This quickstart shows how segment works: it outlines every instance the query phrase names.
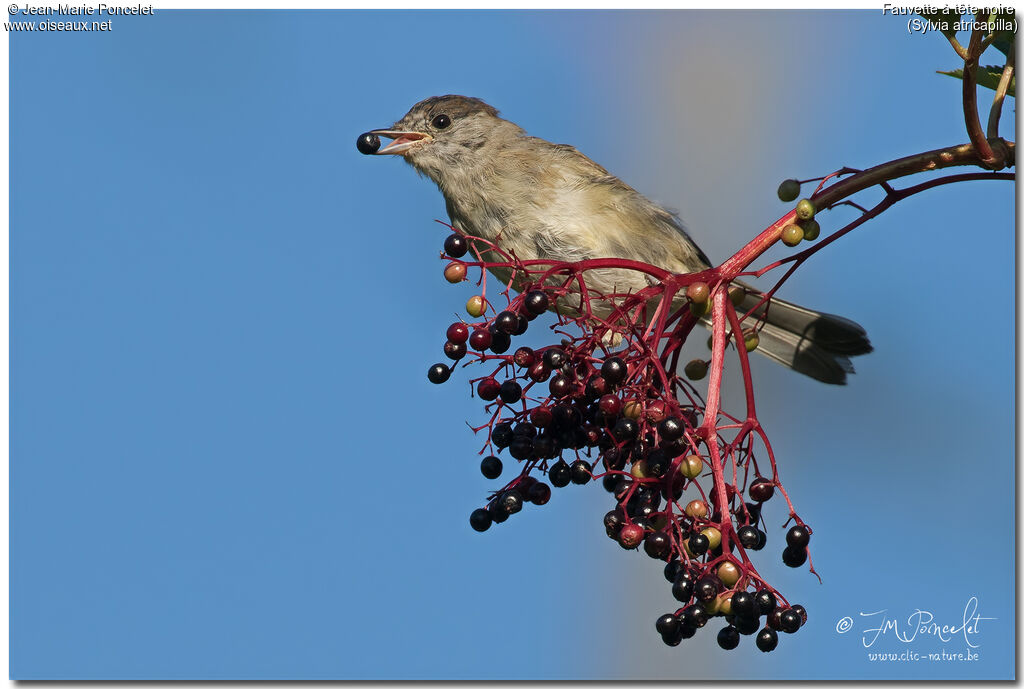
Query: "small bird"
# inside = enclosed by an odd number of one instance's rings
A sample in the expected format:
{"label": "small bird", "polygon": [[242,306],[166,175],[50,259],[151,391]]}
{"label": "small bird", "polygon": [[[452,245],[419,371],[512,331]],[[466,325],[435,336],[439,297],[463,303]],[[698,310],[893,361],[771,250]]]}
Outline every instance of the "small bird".
{"label": "small bird", "polygon": [[[497,110],[480,99],[453,94],[422,100],[390,128],[368,131],[356,142],[363,153],[400,155],[421,174],[434,181],[444,196],[451,225],[470,235],[487,239],[522,260],[578,261],[601,258],[622,258],[650,264],[674,273],[691,273],[712,267],[711,261],[686,232],[677,217],[640,194],[574,148],[527,135],[519,126],[500,117]],[[849,357],[873,351],[864,329],[850,320],[772,298],[757,350],[780,364],[825,383],[842,384],[853,370]],[[586,273],[587,286],[605,294],[635,292],[648,286],[645,276],[633,270],[603,269]],[[740,306],[747,311],[760,301],[760,294],[749,286]],[[509,270],[493,269],[498,278],[508,282]],[[379,151],[379,137],[393,140]]]}

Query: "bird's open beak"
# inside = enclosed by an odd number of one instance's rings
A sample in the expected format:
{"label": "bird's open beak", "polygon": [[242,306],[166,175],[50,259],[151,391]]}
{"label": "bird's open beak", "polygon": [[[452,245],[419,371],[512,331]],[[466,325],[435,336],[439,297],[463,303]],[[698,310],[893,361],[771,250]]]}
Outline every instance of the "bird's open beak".
{"label": "bird's open beak", "polygon": [[414,147],[422,144],[431,140],[432,138],[429,134],[421,132],[382,129],[372,131],[368,133],[392,139],[394,140],[376,153],[377,155],[392,154],[403,154]]}

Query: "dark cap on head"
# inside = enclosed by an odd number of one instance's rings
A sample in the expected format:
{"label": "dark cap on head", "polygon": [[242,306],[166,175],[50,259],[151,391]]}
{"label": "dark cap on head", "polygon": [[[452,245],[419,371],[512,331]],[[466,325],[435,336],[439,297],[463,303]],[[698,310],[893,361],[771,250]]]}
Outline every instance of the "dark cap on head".
{"label": "dark cap on head", "polygon": [[497,109],[478,98],[455,95],[445,95],[427,98],[414,105],[409,113],[424,112],[428,114],[443,113],[454,119],[458,117],[478,113],[484,113],[496,118],[500,114]]}

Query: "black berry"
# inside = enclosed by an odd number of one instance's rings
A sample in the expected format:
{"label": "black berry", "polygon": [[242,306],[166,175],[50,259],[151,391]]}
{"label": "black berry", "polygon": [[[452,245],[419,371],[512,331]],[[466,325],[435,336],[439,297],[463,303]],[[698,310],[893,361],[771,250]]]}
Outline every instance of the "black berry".
{"label": "black berry", "polygon": [[730,625],[721,629],[717,636],[717,641],[720,647],[726,650],[730,650],[735,648],[738,646],[740,639],[740,634],[736,627]]}
{"label": "black berry", "polygon": [[706,625],[709,618],[707,614],[703,608],[695,605],[692,605],[683,611],[683,623],[696,628],[701,628]]}
{"label": "black berry", "polygon": [[515,313],[508,311],[503,311],[495,317],[494,323],[496,328],[505,334],[512,335],[518,329],[519,325],[518,317]]}
{"label": "black berry", "polygon": [[548,476],[551,483],[554,487],[562,488],[570,483],[572,473],[569,466],[565,461],[560,459],[548,469]]}
{"label": "black berry", "polygon": [[606,359],[601,368],[601,376],[609,383],[614,385],[623,381],[627,374],[627,367],[621,358],[617,357],[611,357]]}
{"label": "black berry", "polygon": [[612,538],[617,538],[619,532],[625,523],[625,517],[620,509],[617,508],[606,513],[603,522],[605,526],[607,535]]}
{"label": "black berry", "polygon": [[464,357],[467,352],[467,345],[464,343],[455,343],[448,341],[443,345],[443,351],[448,358],[452,360],[457,361]]}
{"label": "black berry", "polygon": [[763,628],[758,634],[755,641],[757,648],[764,652],[769,652],[775,649],[778,643],[778,637],[776,632],[769,628]]}
{"label": "black berry", "polygon": [[672,560],[666,564],[663,571],[665,579],[670,583],[674,583],[682,565],[681,560]]}
{"label": "black berry", "polygon": [[502,470],[502,462],[497,456],[488,456],[483,459],[481,463],[481,472],[485,478],[492,479],[498,478],[501,474]]}
{"label": "black berry", "polygon": [[737,537],[741,545],[745,548],[750,549],[754,549],[758,542],[758,531],[754,526],[746,525],[737,530]]}
{"label": "black berry", "polygon": [[493,520],[491,514],[487,509],[480,508],[473,511],[470,516],[470,524],[473,529],[479,532],[485,532],[491,525]]}
{"label": "black berry", "polygon": [[787,566],[795,568],[803,565],[807,559],[807,552],[806,548],[800,548],[796,549],[792,547],[788,547],[783,550],[782,560]]}
{"label": "black berry", "polygon": [[530,458],[534,451],[534,441],[530,436],[518,435],[514,435],[508,447],[509,451],[513,458],[520,460],[524,460]]}
{"label": "black berry", "polygon": [[535,315],[540,315],[549,308],[549,300],[548,295],[544,292],[539,290],[535,290],[527,293],[524,299],[524,305],[527,311]]}
{"label": "black berry", "polygon": [[674,417],[670,417],[663,420],[658,427],[659,435],[663,441],[670,441],[678,439],[682,437],[685,431],[685,425],[682,420]]}
{"label": "black berry", "polygon": [[492,340],[490,346],[490,350],[496,354],[501,354],[507,351],[511,345],[511,337],[507,334],[501,331],[495,329],[494,331],[491,331]]}
{"label": "black berry", "polygon": [[451,370],[446,364],[438,363],[428,369],[428,380],[435,384],[441,384],[447,381],[450,376]]}
{"label": "black berry", "polygon": [[591,467],[586,461],[579,459],[572,463],[570,469],[572,482],[579,485],[584,485],[590,482],[592,478]]}
{"label": "black berry", "polygon": [[697,582],[695,589],[695,594],[698,600],[705,602],[709,601],[717,595],[719,591],[719,587],[717,581],[711,577],[704,577]]}
{"label": "black berry", "polygon": [[508,422],[500,422],[493,427],[491,435],[491,440],[498,448],[507,447],[513,438],[513,433],[512,424]]}
{"label": "black berry", "polygon": [[499,394],[503,402],[507,404],[512,404],[519,401],[522,397],[522,387],[514,380],[506,380],[501,384]]}
{"label": "black berry", "polygon": [[673,614],[665,614],[658,618],[655,626],[659,634],[666,635],[674,634],[679,628],[681,623],[678,617]]}
{"label": "black berry", "polygon": [[698,533],[699,534],[693,534],[689,539],[688,544],[690,552],[699,557],[707,552],[710,546],[710,542],[708,538],[702,534]]}
{"label": "black berry", "polygon": [[613,437],[622,442],[634,439],[637,435],[639,429],[636,422],[626,417],[623,417],[617,420],[612,430]]}
{"label": "black berry", "polygon": [[671,591],[674,598],[683,603],[688,603],[693,594],[693,582],[687,579],[679,578],[673,584]]}
{"label": "black berry", "polygon": [[746,591],[741,591],[733,594],[731,605],[732,613],[738,617],[747,617],[745,618],[755,617],[757,614],[755,597]]}
{"label": "black berry", "polygon": [[567,362],[567,358],[563,350],[559,348],[552,348],[546,350],[543,355],[543,362],[547,365],[549,369],[559,369]]}
{"label": "black berry", "polygon": [[786,536],[787,545],[795,549],[806,548],[809,542],[810,534],[809,530],[805,527],[800,525],[796,525],[790,528]]}
{"label": "black berry", "polygon": [[551,488],[545,483],[539,481],[532,485],[527,492],[527,499],[532,503],[536,505],[543,505],[547,503],[551,496]]}
{"label": "black berry", "polygon": [[509,514],[500,501],[496,500],[488,505],[487,510],[492,519],[495,523],[501,523],[505,521],[509,518]]}
{"label": "black berry", "polygon": [[523,506],[523,500],[520,494],[516,490],[511,490],[504,493],[500,498],[500,502],[505,511],[510,515],[519,512]]}
{"label": "black berry", "polygon": [[457,233],[453,233],[446,238],[444,242],[444,250],[447,255],[453,258],[459,258],[463,256],[467,253],[469,246],[468,242],[465,237]]}
{"label": "black berry", "polygon": [[763,615],[767,615],[771,613],[776,609],[777,601],[773,593],[767,590],[760,590],[755,595],[755,600],[759,614]]}
{"label": "black berry", "polygon": [[645,539],[644,546],[645,553],[650,557],[656,559],[661,559],[669,552],[671,544],[669,537],[665,532],[655,532],[650,534]]}
{"label": "black berry", "polygon": [[801,625],[801,619],[799,614],[791,609],[784,610],[779,619],[779,624],[781,631],[792,634],[796,632]]}
{"label": "black berry", "polygon": [[660,477],[665,474],[671,464],[672,460],[663,450],[655,449],[649,453],[646,459],[649,473],[654,476]]}
{"label": "black berry", "polygon": [[375,134],[369,132],[360,135],[357,139],[357,150],[364,155],[371,155],[376,153],[380,147],[380,138]]}
{"label": "black berry", "polygon": [[734,622],[733,622],[740,634],[747,635],[751,635],[757,632],[760,626],[759,620],[755,617],[741,617],[737,616],[733,618]]}

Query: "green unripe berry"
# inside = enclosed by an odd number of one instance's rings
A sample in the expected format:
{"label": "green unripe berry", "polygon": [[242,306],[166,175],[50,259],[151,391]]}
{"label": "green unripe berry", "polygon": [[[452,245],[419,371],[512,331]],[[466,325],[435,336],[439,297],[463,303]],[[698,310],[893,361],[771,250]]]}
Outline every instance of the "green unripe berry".
{"label": "green unripe berry", "polygon": [[486,301],[482,296],[478,295],[470,298],[466,304],[466,310],[472,317],[480,317],[486,312]]}
{"label": "green unripe berry", "polygon": [[687,363],[684,369],[685,375],[691,380],[701,380],[706,376],[708,369],[708,363],[698,358]]}
{"label": "green unripe berry", "polygon": [[796,199],[800,193],[801,185],[796,179],[785,179],[779,186],[777,192],[778,198],[784,202],[790,202]]}
{"label": "green unripe berry", "polygon": [[648,466],[646,460],[640,459],[633,463],[630,473],[634,478],[641,479],[647,478],[650,475]]}
{"label": "green unripe berry", "polygon": [[747,353],[752,352],[759,346],[759,334],[755,331],[749,331],[744,334],[744,342]]}
{"label": "green unripe berry", "polygon": [[691,301],[689,305],[691,313],[697,318],[701,318],[709,314],[712,308],[712,304],[710,300],[706,300],[702,302]]}
{"label": "green unripe berry", "polygon": [[781,233],[781,238],[784,244],[791,247],[796,246],[804,237],[804,231],[799,225],[791,224],[784,227]]}
{"label": "green unripe berry", "polygon": [[808,241],[812,241],[818,238],[820,234],[820,225],[816,220],[812,219],[800,223],[803,230],[803,238]]}
{"label": "green unripe berry", "polygon": [[810,220],[816,215],[816,207],[811,200],[804,198],[796,205],[796,215],[799,220]]}
{"label": "green unripe berry", "polygon": [[721,545],[721,533],[716,527],[707,527],[699,532],[709,540],[709,550],[713,550]]}
{"label": "green unripe berry", "polygon": [[685,457],[679,466],[679,471],[682,475],[691,480],[697,478],[703,470],[704,465],[702,460],[699,456],[691,454]]}

